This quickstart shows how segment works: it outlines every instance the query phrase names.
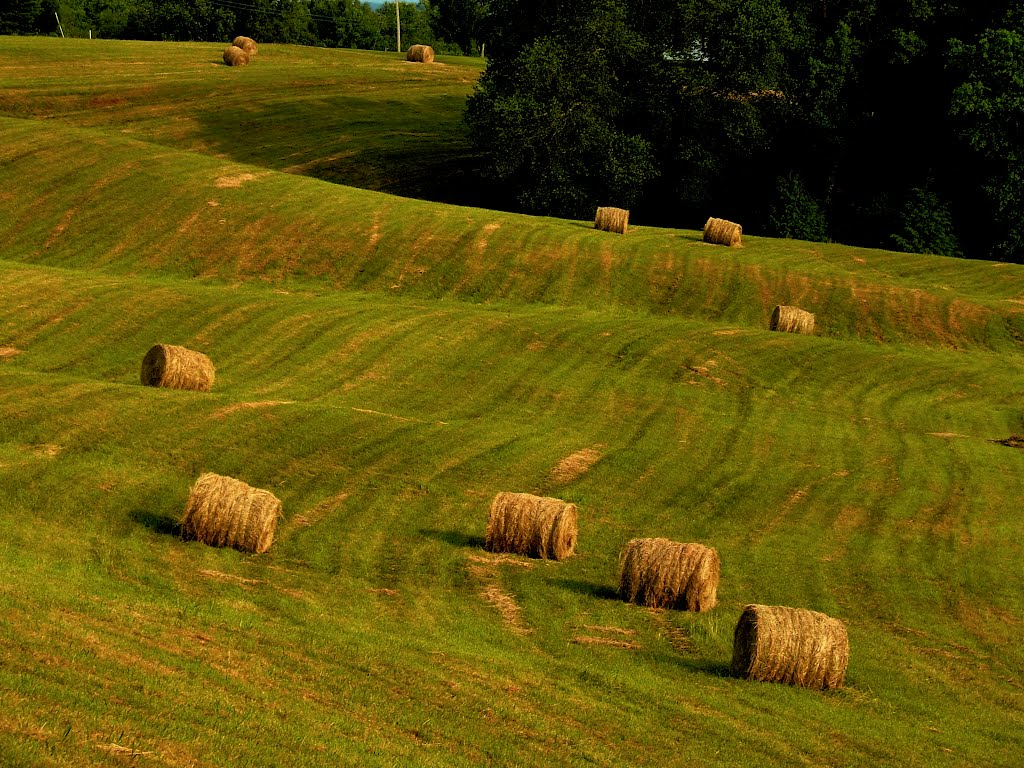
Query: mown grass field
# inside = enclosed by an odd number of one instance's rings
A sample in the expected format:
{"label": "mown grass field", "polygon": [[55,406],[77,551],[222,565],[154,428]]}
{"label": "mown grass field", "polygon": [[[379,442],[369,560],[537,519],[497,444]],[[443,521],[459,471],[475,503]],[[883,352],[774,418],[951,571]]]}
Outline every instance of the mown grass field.
{"label": "mown grass field", "polygon": [[[696,230],[637,229],[624,237],[593,231],[586,222],[539,219],[389,196],[314,179],[339,147],[324,138],[337,129],[353,150],[424,179],[459,171],[459,105],[480,65],[455,59],[414,78],[392,55],[263,46],[258,64],[240,71],[214,65],[220,46],[0,39],[0,619],[0,763],[12,765],[723,765],[1017,766],[1024,751],[1023,451],[993,441],[1024,432],[1024,267],[752,238],[739,251],[703,245]],[[852,652],[845,688],[825,694],[729,677],[734,623],[748,602],[815,608],[847,622]],[[618,550],[633,536],[662,536],[716,546],[723,562],[718,608],[701,615],[633,608],[615,599]],[[258,557],[182,541],[176,531],[190,485],[203,470],[228,474],[277,493],[285,507],[274,548]],[[481,548],[489,501],[502,489],[557,495],[580,505],[580,552],[563,564],[491,556]],[[211,394],[148,389],[137,383],[142,355],[157,341],[204,350],[218,367]],[[391,127],[404,108],[435,98],[437,135],[377,145],[336,107],[377,87],[362,119]],[[182,97],[213,92],[272,118],[262,137],[196,127],[214,107]],[[818,336],[774,335],[765,329],[775,303],[794,303],[818,314]],[[397,191],[364,178],[388,175],[352,160],[344,182]],[[131,91],[121,81],[158,84],[149,94],[101,107],[94,100]],[[327,70],[334,81],[322,102],[300,86]],[[315,131],[285,129],[292,106]],[[288,169],[287,154],[301,148],[305,170]]]}

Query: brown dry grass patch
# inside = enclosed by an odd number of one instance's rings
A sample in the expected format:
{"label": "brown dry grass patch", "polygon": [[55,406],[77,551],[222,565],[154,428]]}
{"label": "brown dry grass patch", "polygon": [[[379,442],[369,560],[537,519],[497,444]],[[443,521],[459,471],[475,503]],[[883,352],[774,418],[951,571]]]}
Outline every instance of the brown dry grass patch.
{"label": "brown dry grass patch", "polygon": [[579,478],[587,472],[601,459],[606,446],[601,443],[590,447],[579,450],[561,459],[549,474],[549,481],[554,484],[559,485],[567,484]]}
{"label": "brown dry grass patch", "polygon": [[294,401],[286,400],[274,401],[269,400],[267,401],[248,402],[236,403],[219,409],[212,414],[211,417],[220,420],[233,413],[243,410],[252,410],[272,407],[294,403]]}
{"label": "brown dry grass patch", "polygon": [[614,626],[596,625],[584,625],[584,629],[593,632],[600,632],[630,636],[634,636],[637,634],[636,630]]}
{"label": "brown dry grass patch", "polygon": [[351,494],[346,491],[342,491],[323,501],[310,510],[296,516],[285,526],[284,531],[290,531],[313,526],[338,509]]}
{"label": "brown dry grass patch", "polygon": [[251,586],[265,583],[261,580],[248,578],[208,569],[201,569],[196,572],[205,577],[217,581],[233,583],[245,586]]}
{"label": "brown dry grass patch", "polygon": [[641,645],[637,643],[628,641],[617,640],[609,638],[582,635],[573,637],[570,642],[581,645],[598,645],[629,650],[637,650],[641,649]]}
{"label": "brown dry grass patch", "polygon": [[514,597],[497,584],[490,584],[484,588],[481,594],[483,598],[498,610],[506,624],[514,633],[522,635],[531,634],[533,630],[527,627],[523,621],[522,610],[516,601]]}
{"label": "brown dry grass patch", "polygon": [[255,174],[246,172],[232,175],[226,175],[218,177],[214,182],[216,187],[221,189],[230,188],[239,188],[245,183],[255,180],[257,177]]}
{"label": "brown dry grass patch", "polygon": [[0,360],[8,360],[20,354],[23,351],[12,346],[0,346]]}

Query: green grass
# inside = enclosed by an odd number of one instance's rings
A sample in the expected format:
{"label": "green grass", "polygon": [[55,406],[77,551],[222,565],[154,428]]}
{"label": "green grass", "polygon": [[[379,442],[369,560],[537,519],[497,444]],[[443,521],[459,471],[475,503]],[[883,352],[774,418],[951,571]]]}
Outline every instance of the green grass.
{"label": "green grass", "polygon": [[[218,158],[159,134],[157,123],[126,137],[110,122],[64,110],[0,118],[0,655],[0,763],[15,765],[837,765],[1016,765],[1024,745],[1024,655],[1021,651],[1024,452],[991,441],[1024,430],[1023,268],[755,238],[738,252],[702,245],[693,230],[640,229],[623,238],[581,224],[407,200],[278,172],[276,137],[255,157]],[[734,623],[750,601],[816,608],[847,622],[852,649],[846,687],[828,695],[728,677]],[[630,537],[657,535],[716,546],[722,556],[721,606],[704,615],[646,611],[615,600],[617,553]],[[279,494],[285,509],[274,548],[261,557],[214,549],[175,536],[189,487],[202,470],[229,474]],[[569,498],[581,507],[579,555],[563,563],[493,564],[480,548],[490,498],[505,489]],[[41,77],[36,70],[69,51],[84,60],[62,63],[69,91],[182,63],[204,46],[109,43],[62,49],[59,41],[0,39],[0,85]],[[137,384],[142,355],[157,340],[202,349],[218,366],[211,394],[155,390]],[[286,108],[295,70],[347,59],[381,63],[362,78],[387,80],[393,56],[272,48],[256,67],[264,99]],[[800,337],[764,331],[772,306],[782,301],[817,311],[820,336]],[[560,481],[552,472],[563,458],[588,447],[602,456],[584,475]],[[233,71],[202,65],[188,88],[200,92]],[[637,650],[573,643],[580,636],[630,640]],[[511,622],[486,595],[511,597],[520,612]],[[346,68],[338,64],[336,99],[345,98]],[[394,100],[414,98],[404,85],[389,83]]]}

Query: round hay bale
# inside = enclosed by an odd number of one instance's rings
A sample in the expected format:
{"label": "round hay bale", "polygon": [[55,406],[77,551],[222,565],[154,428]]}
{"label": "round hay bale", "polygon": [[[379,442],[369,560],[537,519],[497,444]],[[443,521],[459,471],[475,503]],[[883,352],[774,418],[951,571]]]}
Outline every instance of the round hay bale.
{"label": "round hay bale", "polygon": [[644,538],[630,540],[620,555],[619,594],[624,601],[646,606],[702,612],[712,609],[717,603],[717,589],[720,572],[720,559],[716,550],[697,543],[681,543],[662,538]]}
{"label": "round hay bale", "polygon": [[722,219],[710,217],[705,224],[703,232],[703,238],[705,242],[733,247],[742,247],[742,227],[738,224]]}
{"label": "round hay bale", "polygon": [[215,367],[206,355],[180,346],[164,344],[156,344],[147,353],[142,361],[141,372],[142,385],[198,391],[210,391],[215,381]]}
{"label": "round hay bale", "polygon": [[595,217],[594,227],[600,230],[622,234],[626,233],[628,229],[629,212],[628,210],[611,207],[598,207]]}
{"label": "round hay bale", "polygon": [[243,36],[237,36],[233,41],[232,45],[242,49],[250,58],[258,54],[258,47],[255,41],[251,38]]}
{"label": "round hay bale", "polygon": [[267,551],[271,546],[278,519],[283,511],[281,501],[269,491],[254,488],[239,480],[211,473],[203,473],[191,489],[181,525],[182,538],[194,538],[210,546],[231,547],[244,552],[261,553]]}
{"label": "round hay bale", "polygon": [[512,553],[547,559],[562,560],[572,555],[576,547],[578,514],[576,505],[559,499],[535,496],[531,494],[502,492],[495,497],[490,508],[485,540],[485,548],[490,551]]}
{"label": "round hay bale", "polygon": [[430,46],[417,44],[410,47],[407,53],[407,61],[419,62],[424,63],[429,63],[434,61],[435,55],[434,49]]}
{"label": "round hay bale", "polygon": [[822,613],[804,609],[751,604],[744,609],[734,632],[734,651],[731,668],[734,675],[753,680],[785,683],[815,689],[829,689],[841,687],[844,679],[849,657],[848,635],[843,623]]}
{"label": "round hay bale", "polygon": [[223,56],[224,63],[230,66],[246,66],[249,62],[249,55],[241,48],[233,45],[225,49]]}
{"label": "round hay bale", "polygon": [[774,310],[770,322],[770,330],[775,331],[812,335],[815,327],[815,315],[811,313],[795,307],[779,305]]}

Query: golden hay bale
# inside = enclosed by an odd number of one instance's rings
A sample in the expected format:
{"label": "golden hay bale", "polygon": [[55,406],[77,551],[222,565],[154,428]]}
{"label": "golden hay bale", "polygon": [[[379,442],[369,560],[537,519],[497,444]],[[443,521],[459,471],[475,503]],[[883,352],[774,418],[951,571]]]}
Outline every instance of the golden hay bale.
{"label": "golden hay bale", "polygon": [[622,234],[626,233],[628,229],[629,212],[628,210],[611,207],[598,207],[595,217],[594,227],[600,230]]}
{"label": "golden hay bale", "polygon": [[742,247],[742,227],[738,224],[722,219],[710,217],[704,226],[703,237],[705,242],[733,247]]}
{"label": "golden hay bale", "polygon": [[141,368],[141,381],[143,385],[198,391],[210,391],[215,381],[215,369],[209,358],[203,354],[177,345],[156,344],[148,351],[143,360]]}
{"label": "golden hay bale", "polygon": [[238,36],[233,41],[232,45],[241,49],[242,49],[250,58],[258,54],[258,47],[255,41],[251,38],[243,36]]}
{"label": "golden hay bale", "polygon": [[416,44],[410,47],[407,53],[407,61],[412,61],[416,62],[429,63],[434,61],[435,54],[434,49],[430,46]]}
{"label": "golden hay bale", "polygon": [[795,333],[810,335],[814,333],[815,321],[815,314],[794,307],[779,305],[774,310],[770,322],[770,330],[775,331]]}
{"label": "golden hay bale", "polygon": [[717,589],[720,571],[720,560],[716,549],[693,543],[681,543],[662,538],[631,539],[620,555],[619,595],[628,602],[659,608],[671,608],[701,612],[709,610],[717,604]]}
{"label": "golden hay bale", "polygon": [[531,494],[502,492],[495,497],[490,508],[484,547],[491,552],[506,552],[548,559],[561,560],[573,555],[576,546],[578,514],[576,505],[558,499],[536,496]]}
{"label": "golden hay bale", "polygon": [[815,611],[777,606],[747,605],[735,629],[732,674],[749,679],[768,682],[779,682],[817,689],[832,689],[842,685],[849,659],[849,646],[846,628],[841,621]]}
{"label": "golden hay bale", "polygon": [[234,46],[227,47],[223,54],[223,61],[229,66],[246,66],[249,62],[249,56],[241,48]]}
{"label": "golden hay bale", "polygon": [[246,552],[261,553],[270,549],[278,520],[282,512],[282,505],[279,499],[269,491],[254,488],[239,480],[211,473],[203,473],[191,489],[181,526],[182,537],[195,539],[212,546],[228,546]]}

